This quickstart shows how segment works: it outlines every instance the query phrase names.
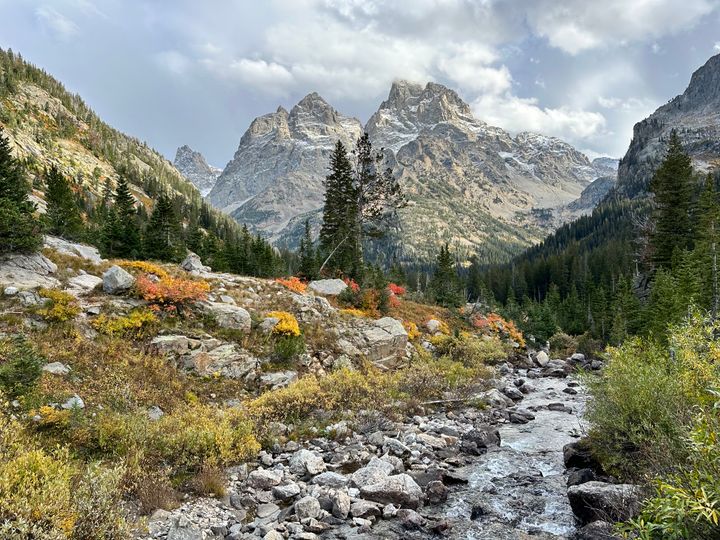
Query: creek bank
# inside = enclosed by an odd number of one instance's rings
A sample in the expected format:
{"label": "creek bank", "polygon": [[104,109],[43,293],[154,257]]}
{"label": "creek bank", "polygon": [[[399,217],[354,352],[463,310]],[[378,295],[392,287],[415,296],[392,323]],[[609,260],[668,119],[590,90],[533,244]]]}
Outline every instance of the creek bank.
{"label": "creek bank", "polygon": [[179,540],[187,538],[235,540],[257,538],[275,539],[426,538],[442,537],[456,539],[572,538],[576,533],[576,522],[567,493],[563,446],[580,438],[584,428],[581,418],[586,398],[584,388],[570,375],[579,361],[549,360],[543,368],[529,359],[522,366],[500,365],[494,387],[484,397],[494,404],[484,410],[468,406],[409,417],[396,423],[370,412],[351,424],[340,422],[302,444],[291,441],[262,452],[257,461],[229,469],[227,495],[221,499],[203,498],[192,500],[172,512],[158,511],[150,517],[148,539]]}

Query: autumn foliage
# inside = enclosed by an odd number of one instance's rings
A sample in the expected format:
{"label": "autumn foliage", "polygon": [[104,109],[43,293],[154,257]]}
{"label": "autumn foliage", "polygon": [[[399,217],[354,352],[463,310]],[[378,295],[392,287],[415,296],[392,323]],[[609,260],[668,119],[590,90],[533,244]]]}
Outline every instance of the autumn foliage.
{"label": "autumn foliage", "polygon": [[300,280],[298,277],[293,276],[289,278],[277,278],[275,281],[290,290],[297,293],[304,293],[307,288],[307,284]]}
{"label": "autumn foliage", "polygon": [[142,274],[137,278],[135,287],[140,297],[151,303],[151,308],[171,312],[181,312],[184,306],[189,303],[205,299],[210,287],[207,282],[175,278],[168,276],[154,281],[148,274]]}
{"label": "autumn foliage", "polygon": [[403,295],[407,292],[405,288],[401,286],[394,283],[390,283],[388,286],[389,291],[394,295],[398,296],[402,296]]}
{"label": "autumn foliage", "polygon": [[471,320],[473,327],[486,334],[493,334],[499,337],[507,337],[518,343],[521,347],[526,345],[522,334],[512,321],[508,321],[496,313],[489,313],[486,315],[476,314]]}

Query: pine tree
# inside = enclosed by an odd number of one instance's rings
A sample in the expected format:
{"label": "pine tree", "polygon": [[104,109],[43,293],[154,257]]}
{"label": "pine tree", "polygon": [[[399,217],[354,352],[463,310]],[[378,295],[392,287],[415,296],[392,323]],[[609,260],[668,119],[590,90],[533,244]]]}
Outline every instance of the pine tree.
{"label": "pine tree", "polygon": [[30,189],[24,178],[23,172],[19,164],[12,155],[9,143],[0,127],[0,254],[17,251],[24,252],[36,251],[42,243],[41,224],[34,216],[35,205],[29,201],[28,196]]}
{"label": "pine tree", "polygon": [[705,300],[706,306],[710,309],[713,320],[717,317],[720,301],[720,292],[718,288],[718,254],[720,238],[720,206],[714,178],[708,173],[698,204],[698,215],[696,248],[694,253],[699,281],[701,288],[699,296]]}
{"label": "pine tree", "polygon": [[145,254],[149,258],[167,261],[177,261],[181,257],[184,246],[182,240],[181,225],[172,201],[167,195],[161,194],[158,198],[146,229],[145,238]]}
{"label": "pine tree", "polygon": [[76,203],[74,194],[68,181],[54,165],[45,172],[47,188],[45,195],[47,210],[45,217],[46,226],[49,233],[71,239],[78,239],[83,231],[83,222],[80,211]]}
{"label": "pine tree", "polygon": [[299,256],[300,260],[299,265],[299,276],[308,280],[316,279],[318,272],[318,263],[314,245],[311,234],[311,230],[309,220],[305,220],[304,234],[301,240],[299,250]]}
{"label": "pine tree", "polygon": [[454,260],[450,252],[448,244],[441,246],[440,251],[437,257],[436,268],[429,285],[429,295],[436,304],[446,307],[457,307],[461,305],[464,300]]}
{"label": "pine tree", "polygon": [[670,139],[667,154],[663,162],[657,170],[650,184],[654,199],[655,208],[653,213],[654,229],[650,239],[653,264],[659,268],[670,268],[674,251],[690,249],[692,238],[691,221],[692,180],[693,172],[690,158],[684,150],[677,134],[673,129]]}

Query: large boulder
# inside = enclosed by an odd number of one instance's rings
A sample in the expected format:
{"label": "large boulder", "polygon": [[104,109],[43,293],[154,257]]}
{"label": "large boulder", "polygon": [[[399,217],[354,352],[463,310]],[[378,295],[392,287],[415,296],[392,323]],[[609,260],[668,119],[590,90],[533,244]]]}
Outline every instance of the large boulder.
{"label": "large boulder", "polygon": [[103,291],[108,294],[118,294],[128,290],[134,285],[134,277],[122,268],[116,265],[114,265],[104,273],[102,277],[103,281]]}
{"label": "large boulder", "polygon": [[57,266],[45,256],[40,253],[32,254],[11,254],[0,257],[0,285],[7,286],[11,286],[17,289],[30,289],[40,287],[52,288],[59,286],[59,280],[52,276],[57,272]]}
{"label": "large boulder", "polygon": [[640,487],[632,484],[613,484],[597,481],[592,481],[572,486],[568,490],[568,496],[571,507],[574,513],[583,524],[599,520],[626,521],[638,515],[642,499],[642,492]]}
{"label": "large boulder", "polygon": [[249,312],[241,307],[225,303],[205,302],[202,305],[203,311],[213,317],[218,325],[222,328],[240,330],[244,332],[250,332],[252,321]]}
{"label": "large boulder", "polygon": [[400,356],[404,355],[408,339],[407,331],[399,320],[389,317],[383,317],[375,322],[363,332],[363,336],[367,344],[366,352],[369,359],[376,363],[382,364],[393,361]]}
{"label": "large boulder", "polygon": [[308,286],[311,290],[318,294],[335,296],[341,294],[348,286],[342,279],[323,279],[321,280],[315,280],[310,282]]}
{"label": "large boulder", "polygon": [[210,272],[211,268],[203,264],[199,256],[193,252],[189,252],[187,256],[180,265],[182,269],[188,272],[198,274],[204,272]]}
{"label": "large boulder", "polygon": [[254,356],[234,343],[226,343],[215,347],[206,352],[202,349],[191,353],[186,359],[185,368],[194,369],[199,375],[211,375],[218,374],[228,378],[241,379],[254,372],[259,366],[259,360]]}
{"label": "large boulder", "polygon": [[621,540],[621,537],[616,535],[615,533],[613,524],[605,521],[594,521],[584,526],[577,531],[573,537],[573,540]]}
{"label": "large boulder", "polygon": [[101,256],[97,248],[84,244],[77,243],[53,236],[46,235],[44,238],[44,246],[52,249],[60,254],[74,256],[88,261],[94,264],[102,264],[105,260]]}
{"label": "large boulder", "polygon": [[321,509],[320,502],[314,497],[310,496],[306,496],[296,501],[294,508],[298,519],[302,520],[308,518],[316,518],[320,515]]}
{"label": "large boulder", "polygon": [[423,494],[422,490],[412,477],[404,473],[396,475],[389,476],[377,483],[368,485],[360,488],[362,497],[368,500],[386,504],[400,505],[409,508],[417,508],[423,498]]}
{"label": "large boulder", "polygon": [[373,484],[379,483],[385,480],[394,470],[394,465],[384,459],[373,457],[368,464],[354,472],[351,477],[351,481],[356,487],[361,488]]}
{"label": "large boulder", "polygon": [[472,430],[463,435],[460,448],[463,452],[474,455],[481,455],[487,452],[487,449],[492,446],[499,446],[501,441],[498,429],[491,427],[479,427]]}

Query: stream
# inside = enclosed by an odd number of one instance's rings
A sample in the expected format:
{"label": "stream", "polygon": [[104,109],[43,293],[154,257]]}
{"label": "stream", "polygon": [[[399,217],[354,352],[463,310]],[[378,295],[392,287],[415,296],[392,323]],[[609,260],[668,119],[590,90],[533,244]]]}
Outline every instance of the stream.
{"label": "stream", "polygon": [[[535,388],[516,406],[519,411],[528,410],[536,417],[527,424],[505,424],[500,427],[501,445],[490,450],[469,467],[469,483],[462,488],[453,492],[442,511],[454,524],[449,538],[461,539],[490,540],[533,538],[570,538],[576,529],[575,520],[566,495],[566,479],[562,449],[565,444],[575,441],[583,432],[582,416],[586,400],[585,389],[572,378],[538,378],[527,381]],[[576,394],[562,392],[570,386]],[[515,373],[523,378],[524,371]]]}

